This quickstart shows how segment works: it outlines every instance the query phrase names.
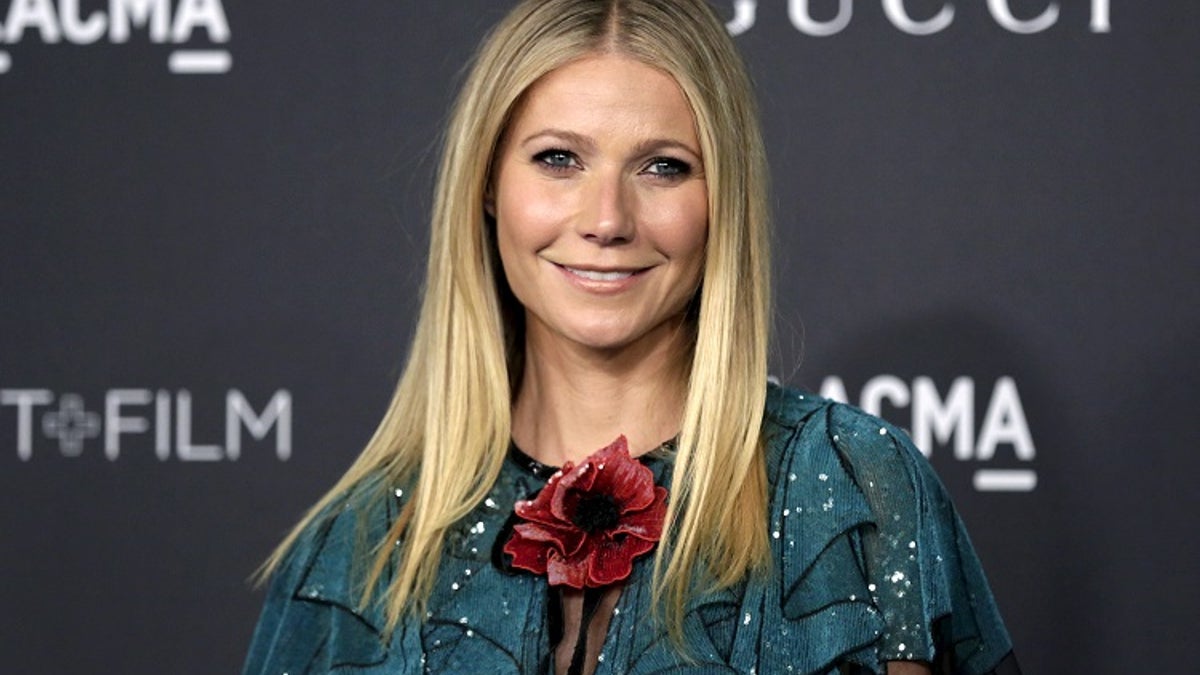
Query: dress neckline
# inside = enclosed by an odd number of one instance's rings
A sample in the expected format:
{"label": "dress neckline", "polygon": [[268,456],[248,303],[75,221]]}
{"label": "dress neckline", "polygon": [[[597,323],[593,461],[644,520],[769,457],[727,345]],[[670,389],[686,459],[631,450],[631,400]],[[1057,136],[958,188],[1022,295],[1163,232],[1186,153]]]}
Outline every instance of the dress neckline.
{"label": "dress neckline", "polygon": [[[508,458],[519,468],[524,472],[536,478],[545,480],[558,471],[561,467],[545,464],[535,459],[523,451],[514,441],[510,439]],[[666,459],[673,456],[678,446],[678,435],[663,442],[653,449],[635,458],[639,462],[653,470]],[[655,471],[656,477],[659,472]]]}
{"label": "dress neckline", "polygon": [[547,479],[560,468],[542,463],[528,455],[517,446],[515,442],[510,440],[508,455],[509,459],[515,463],[521,469],[539,479]]}

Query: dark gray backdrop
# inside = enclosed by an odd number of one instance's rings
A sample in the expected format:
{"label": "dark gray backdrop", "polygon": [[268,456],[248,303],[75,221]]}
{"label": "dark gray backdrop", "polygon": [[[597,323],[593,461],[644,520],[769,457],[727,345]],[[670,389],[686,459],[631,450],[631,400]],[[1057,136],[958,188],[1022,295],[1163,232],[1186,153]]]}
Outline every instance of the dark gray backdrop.
{"label": "dark gray backdrop", "polygon": [[[81,19],[48,1],[4,0],[0,5],[0,526],[4,580],[0,587],[0,648],[6,672],[221,673],[237,671],[261,600],[244,581],[286,529],[353,458],[383,411],[410,336],[421,269],[436,139],[467,54],[508,2],[161,2],[145,16],[120,17],[125,0],[82,2]],[[749,29],[737,36],[759,87],[774,178],[778,307],[774,373],[791,384],[844,393],[906,427],[933,429],[925,448],[961,507],[1028,673],[1186,672],[1197,622],[1196,449],[1200,180],[1200,3],[1117,0],[858,1],[844,30],[819,38],[788,12],[809,4],[814,21],[833,21],[837,1],[740,3]],[[955,13],[943,30],[920,37],[896,26],[896,8],[923,22],[947,7]],[[719,11],[732,20],[734,0],[719,0]]]}

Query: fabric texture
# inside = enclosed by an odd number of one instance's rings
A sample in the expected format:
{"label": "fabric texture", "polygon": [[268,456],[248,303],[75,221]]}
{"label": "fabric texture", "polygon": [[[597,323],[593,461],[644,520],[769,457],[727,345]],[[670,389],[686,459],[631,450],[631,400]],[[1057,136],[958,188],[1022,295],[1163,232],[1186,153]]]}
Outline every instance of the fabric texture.
{"label": "fabric texture", "polygon": [[[687,657],[674,648],[650,603],[652,555],[637,559],[609,624],[596,675],[671,673],[798,673],[802,674],[883,673],[889,660],[929,661],[938,675],[1018,675],[1009,640],[971,544],[944,488],[929,465],[900,430],[861,411],[802,392],[770,386],[764,424],[770,492],[769,524],[773,571],[718,592],[692,594],[683,619]],[[550,594],[545,578],[507,569],[497,554],[515,502],[539,492],[547,475],[510,458],[487,498],[448,534],[438,579],[424,618],[408,617],[386,638],[381,605],[358,606],[371,545],[383,536],[405,499],[403,488],[380,500],[378,486],[366,486],[349,495],[306,532],[272,580],[244,669],[245,675],[350,672],[361,674],[434,673],[528,674],[549,672],[551,646],[548,616]],[[660,485],[670,484],[671,454],[653,453],[644,459]]]}

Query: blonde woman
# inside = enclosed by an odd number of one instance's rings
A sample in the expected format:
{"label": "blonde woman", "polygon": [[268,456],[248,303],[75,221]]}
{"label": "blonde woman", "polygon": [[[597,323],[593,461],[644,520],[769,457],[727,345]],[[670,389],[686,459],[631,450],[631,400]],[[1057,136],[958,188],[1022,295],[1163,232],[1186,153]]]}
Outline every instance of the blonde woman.
{"label": "blonde woman", "polygon": [[703,0],[533,0],[520,3],[483,43],[453,111],[438,178],[424,300],[408,364],[386,416],[362,455],[275,551],[264,571],[272,580],[245,673],[1017,673],[1010,645],[971,547],[940,484],[901,432],[858,411],[766,383],[769,289],[765,160],[748,77],[721,23]]}

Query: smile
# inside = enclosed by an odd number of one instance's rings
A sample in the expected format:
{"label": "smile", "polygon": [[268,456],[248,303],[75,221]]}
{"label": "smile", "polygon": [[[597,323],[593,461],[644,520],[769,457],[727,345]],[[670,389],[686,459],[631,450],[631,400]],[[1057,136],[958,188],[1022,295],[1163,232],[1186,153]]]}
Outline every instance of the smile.
{"label": "smile", "polygon": [[621,294],[640,284],[650,268],[625,268],[591,269],[554,263],[554,265],[570,284],[577,288],[590,294],[609,295]]}
{"label": "smile", "polygon": [[572,274],[582,278],[594,281],[618,281],[632,277],[636,273],[633,271],[611,271],[589,270],[570,267],[566,266],[561,266],[567,271]]}

